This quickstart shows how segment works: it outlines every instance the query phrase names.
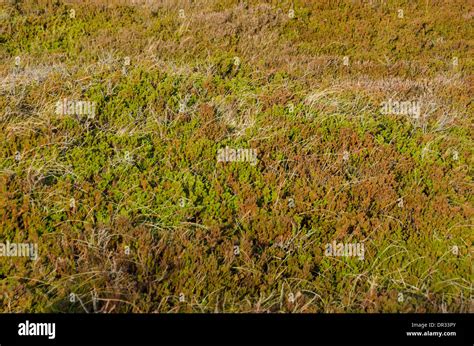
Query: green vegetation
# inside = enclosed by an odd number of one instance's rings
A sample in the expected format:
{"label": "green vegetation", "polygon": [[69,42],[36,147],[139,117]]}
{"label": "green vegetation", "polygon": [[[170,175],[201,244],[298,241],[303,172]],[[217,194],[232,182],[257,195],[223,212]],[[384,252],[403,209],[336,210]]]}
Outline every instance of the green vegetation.
{"label": "green vegetation", "polygon": [[[0,241],[38,243],[40,257],[36,262],[24,257],[0,257],[0,311],[5,312],[248,312],[473,312],[473,195],[472,85],[473,81],[473,7],[464,1],[250,1],[160,1],[130,5],[107,5],[107,1],[11,0],[1,5],[0,48]],[[254,166],[246,162],[216,162],[217,151],[224,147],[256,149],[259,162]],[[333,241],[365,244],[365,258],[324,256],[324,245]],[[56,103],[62,99],[96,102],[96,115],[56,114]],[[383,114],[380,104],[389,100],[420,102],[420,117],[407,114]]]}

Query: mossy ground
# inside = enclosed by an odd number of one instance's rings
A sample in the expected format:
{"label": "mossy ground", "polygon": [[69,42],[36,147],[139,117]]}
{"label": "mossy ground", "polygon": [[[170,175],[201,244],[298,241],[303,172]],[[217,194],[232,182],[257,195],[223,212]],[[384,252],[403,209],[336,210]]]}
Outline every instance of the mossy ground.
{"label": "mossy ground", "polygon": [[[161,1],[114,4],[103,2],[27,0],[1,3],[0,59],[1,92],[0,97],[0,241],[38,243],[40,259],[0,257],[0,299],[2,312],[171,312],[407,312],[472,312],[473,170],[472,116],[473,112],[473,5],[465,1],[245,1]],[[98,114],[92,119],[55,113],[55,103],[63,98],[96,102]],[[333,241],[365,244],[365,258],[324,256],[324,245]],[[219,147],[257,149],[259,163],[216,162]],[[381,103],[390,99],[421,102],[421,117],[381,113]]]}

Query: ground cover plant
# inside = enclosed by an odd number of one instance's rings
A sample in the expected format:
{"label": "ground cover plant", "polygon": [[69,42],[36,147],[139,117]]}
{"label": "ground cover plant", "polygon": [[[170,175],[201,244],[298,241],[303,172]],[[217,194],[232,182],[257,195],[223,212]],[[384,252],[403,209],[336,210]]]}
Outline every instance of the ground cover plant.
{"label": "ground cover plant", "polygon": [[[472,262],[473,224],[473,28],[474,6],[471,1],[335,0],[256,1],[218,0],[188,1],[111,1],[3,0],[0,9],[0,311],[6,312],[473,312],[473,273]],[[22,255],[19,244],[31,244]]]}

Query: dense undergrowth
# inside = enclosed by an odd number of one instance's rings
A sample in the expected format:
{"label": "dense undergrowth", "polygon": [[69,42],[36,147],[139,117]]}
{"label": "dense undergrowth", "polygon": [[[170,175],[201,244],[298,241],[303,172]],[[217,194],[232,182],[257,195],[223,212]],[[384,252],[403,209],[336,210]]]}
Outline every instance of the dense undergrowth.
{"label": "dense undergrowth", "polygon": [[[105,1],[73,2],[30,0],[2,2],[0,41],[1,114],[0,149],[0,241],[33,242],[39,245],[39,259],[0,257],[0,299],[2,312],[79,312],[83,311],[120,312],[407,312],[472,312],[473,170],[472,112],[473,76],[473,5],[465,1],[227,1],[143,1],[133,5],[107,5]],[[216,162],[217,151],[225,147],[255,149],[259,160],[255,166],[245,162]],[[96,102],[96,116],[56,114],[56,103],[64,99]],[[324,256],[325,243],[364,243],[365,258]],[[419,102],[420,116],[382,113],[381,104],[390,100]]]}

